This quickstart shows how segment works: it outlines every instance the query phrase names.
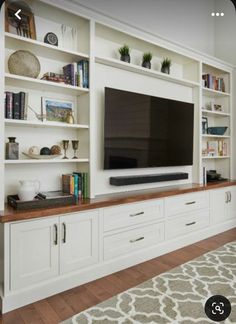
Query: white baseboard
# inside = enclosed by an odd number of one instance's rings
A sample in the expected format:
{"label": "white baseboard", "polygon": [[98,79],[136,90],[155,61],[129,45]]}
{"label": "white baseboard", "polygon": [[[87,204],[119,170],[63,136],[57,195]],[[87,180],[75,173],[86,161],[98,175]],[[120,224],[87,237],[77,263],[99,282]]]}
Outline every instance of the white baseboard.
{"label": "white baseboard", "polygon": [[27,289],[15,291],[2,298],[2,314],[34,302],[39,300],[86,283],[102,277],[140,263],[162,255],[212,236],[236,227],[236,220],[232,220],[227,222],[218,224],[184,236],[176,238],[172,240],[164,241],[159,244],[143,250],[108,261],[99,263],[83,270],[54,278],[49,281],[32,286]]}

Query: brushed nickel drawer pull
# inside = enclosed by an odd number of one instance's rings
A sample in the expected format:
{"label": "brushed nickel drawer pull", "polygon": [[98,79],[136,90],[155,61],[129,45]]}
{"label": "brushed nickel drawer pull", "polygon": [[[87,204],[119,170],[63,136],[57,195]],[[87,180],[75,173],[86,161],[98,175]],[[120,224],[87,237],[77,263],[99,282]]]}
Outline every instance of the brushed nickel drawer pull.
{"label": "brushed nickel drawer pull", "polygon": [[144,239],[144,237],[141,237],[136,239],[130,240],[130,243],[134,243],[140,241]]}
{"label": "brushed nickel drawer pull", "polygon": [[53,225],[54,229],[54,234],[55,232],[54,236],[55,234],[54,239],[54,245],[58,245],[58,229],[57,224],[55,224]]}
{"label": "brushed nickel drawer pull", "polygon": [[190,226],[196,224],[196,221],[193,221],[195,222],[185,224],[185,226]]}
{"label": "brushed nickel drawer pull", "polygon": [[62,242],[65,243],[66,243],[66,224],[64,223],[62,224],[63,228],[63,237]]}
{"label": "brushed nickel drawer pull", "polygon": [[186,205],[191,205],[196,203],[196,201],[191,201],[193,202],[188,202],[184,204]]}
{"label": "brushed nickel drawer pull", "polygon": [[137,213],[128,215],[131,217],[134,217],[139,216],[144,214],[144,212],[141,212]]}

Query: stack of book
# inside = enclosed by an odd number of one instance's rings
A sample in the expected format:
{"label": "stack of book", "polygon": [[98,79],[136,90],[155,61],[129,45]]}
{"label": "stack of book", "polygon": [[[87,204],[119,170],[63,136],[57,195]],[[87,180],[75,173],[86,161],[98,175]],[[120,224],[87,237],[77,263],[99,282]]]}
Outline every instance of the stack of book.
{"label": "stack of book", "polygon": [[88,173],[75,172],[72,174],[63,174],[62,177],[62,191],[65,193],[73,194],[74,195],[80,200],[84,199],[89,198],[89,194],[88,177]]}
{"label": "stack of book", "polygon": [[217,77],[210,74],[205,74],[201,76],[203,77],[202,78],[204,83],[204,87],[209,88],[214,90],[219,91],[225,92],[225,86],[224,79],[222,78],[217,78]]}
{"label": "stack of book", "polygon": [[81,61],[69,64],[63,67],[63,71],[66,79],[69,80],[69,84],[80,87],[85,88],[89,88],[89,62],[85,60],[81,60]]}
{"label": "stack of book", "polygon": [[24,92],[14,93],[6,90],[5,95],[5,118],[10,119],[26,120],[27,118],[27,110],[26,97],[26,93]]}
{"label": "stack of book", "polygon": [[202,155],[205,157],[213,157],[228,156],[228,149],[227,142],[224,140],[215,140],[213,141],[208,141],[203,143],[202,151]]}

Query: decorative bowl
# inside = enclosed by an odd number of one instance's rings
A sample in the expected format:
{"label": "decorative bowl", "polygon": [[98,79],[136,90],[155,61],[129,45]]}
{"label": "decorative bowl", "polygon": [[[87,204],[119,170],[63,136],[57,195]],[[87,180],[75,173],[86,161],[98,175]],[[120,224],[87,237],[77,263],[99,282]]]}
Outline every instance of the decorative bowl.
{"label": "decorative bowl", "polygon": [[207,129],[207,133],[211,135],[224,135],[228,127],[223,127],[224,126],[220,127],[208,127]]}
{"label": "decorative bowl", "polygon": [[32,154],[24,152],[21,153],[23,154],[29,158],[32,159],[39,159],[37,160],[43,159],[41,160],[46,159],[54,159],[58,157],[61,157],[62,155],[63,154],[55,155],[48,155]]}
{"label": "decorative bowl", "polygon": [[34,54],[29,51],[21,50],[19,50],[15,52],[9,57],[8,64],[9,72],[12,74],[29,77],[33,78],[37,78],[39,76],[41,67],[38,59]]}

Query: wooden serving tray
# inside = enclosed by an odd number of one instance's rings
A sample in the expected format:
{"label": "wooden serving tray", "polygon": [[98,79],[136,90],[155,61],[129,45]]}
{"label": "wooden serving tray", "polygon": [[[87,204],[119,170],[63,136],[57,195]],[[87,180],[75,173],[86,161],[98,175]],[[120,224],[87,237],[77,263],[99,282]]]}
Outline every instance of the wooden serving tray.
{"label": "wooden serving tray", "polygon": [[38,195],[31,201],[20,201],[18,195],[9,195],[7,198],[8,204],[12,207],[17,210],[30,210],[34,209],[47,208],[60,207],[74,205],[77,203],[77,197],[73,195],[65,194],[63,196],[59,196],[59,193],[58,196],[54,198],[52,197],[44,199],[42,196]]}

